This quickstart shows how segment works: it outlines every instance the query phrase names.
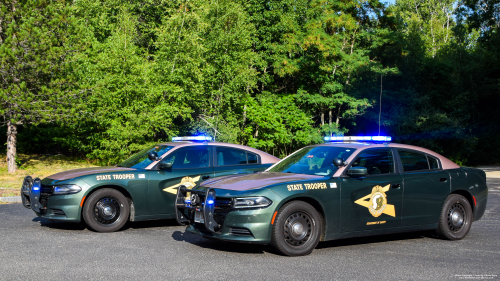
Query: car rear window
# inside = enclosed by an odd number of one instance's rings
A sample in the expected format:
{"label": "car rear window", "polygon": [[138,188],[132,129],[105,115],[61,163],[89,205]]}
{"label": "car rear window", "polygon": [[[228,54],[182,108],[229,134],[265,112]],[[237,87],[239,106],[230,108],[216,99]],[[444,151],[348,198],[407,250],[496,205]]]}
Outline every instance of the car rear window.
{"label": "car rear window", "polygon": [[241,165],[251,163],[257,163],[257,156],[248,152],[249,158],[247,162],[247,152],[243,150],[224,147],[216,147],[217,164],[218,166]]}
{"label": "car rear window", "polygon": [[439,162],[436,158],[429,156],[427,156],[429,162],[430,168],[431,169],[439,169]]}
{"label": "car rear window", "polygon": [[429,168],[429,164],[427,158],[425,154],[412,151],[401,150],[397,150],[400,157],[403,166],[403,170],[404,172],[421,170],[428,170]]}
{"label": "car rear window", "polygon": [[258,156],[255,154],[248,152],[247,151],[248,163],[251,164],[257,164],[258,162]]}

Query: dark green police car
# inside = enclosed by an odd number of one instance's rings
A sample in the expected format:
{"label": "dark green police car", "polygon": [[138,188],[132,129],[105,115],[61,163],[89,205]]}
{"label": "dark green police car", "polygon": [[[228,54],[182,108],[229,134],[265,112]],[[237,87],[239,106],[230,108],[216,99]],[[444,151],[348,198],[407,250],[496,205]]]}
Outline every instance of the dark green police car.
{"label": "dark green police car", "polygon": [[117,166],[90,168],[67,171],[49,176],[41,180],[27,176],[24,180],[21,191],[24,206],[33,210],[38,216],[55,221],[79,222],[83,219],[89,227],[98,232],[111,232],[122,228],[127,221],[135,221],[175,218],[174,202],[178,186],[194,187],[196,183],[219,176],[263,171],[280,159],[259,150],[240,145],[213,142],[209,142],[207,137],[175,137],[174,142],[159,144],[143,150]]}
{"label": "dark green police car", "polygon": [[385,142],[391,137],[332,137],[336,142],[304,147],[263,172],[244,175],[233,175],[206,181],[192,188],[186,185],[179,187],[176,200],[176,215],[179,223],[188,224],[187,231],[206,237],[235,242],[269,244],[285,255],[293,256],[309,254],[320,241],[362,236],[430,229],[436,229],[441,236],[447,239],[456,240],[464,238],[470,229],[472,222],[481,218],[485,211],[488,192],[485,173],[481,170],[461,167],[435,152],[419,147]]}

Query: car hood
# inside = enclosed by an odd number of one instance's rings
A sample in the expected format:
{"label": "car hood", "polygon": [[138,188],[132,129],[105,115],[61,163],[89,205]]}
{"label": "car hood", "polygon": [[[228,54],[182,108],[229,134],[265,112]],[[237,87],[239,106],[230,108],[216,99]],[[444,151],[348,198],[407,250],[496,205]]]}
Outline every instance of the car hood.
{"label": "car hood", "polygon": [[304,180],[309,180],[322,178],[322,176],[300,174],[282,173],[262,172],[264,173],[244,174],[216,178],[212,180],[208,180],[201,183],[199,187],[241,191],[248,190],[257,189],[277,184],[288,182],[292,182]]}
{"label": "car hood", "polygon": [[118,172],[122,171],[126,171],[137,170],[132,168],[118,167],[113,167],[109,166],[107,167],[99,167],[85,168],[66,171],[54,174],[47,177],[48,178],[55,180],[66,180],[83,176],[95,174],[106,173]]}

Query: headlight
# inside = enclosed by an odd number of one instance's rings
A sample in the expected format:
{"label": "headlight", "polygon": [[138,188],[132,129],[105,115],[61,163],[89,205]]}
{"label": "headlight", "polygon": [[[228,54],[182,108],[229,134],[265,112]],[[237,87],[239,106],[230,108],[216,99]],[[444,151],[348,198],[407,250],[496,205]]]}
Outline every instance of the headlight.
{"label": "headlight", "polygon": [[82,190],[81,187],[80,187],[76,185],[60,185],[58,186],[54,186],[53,193],[53,195],[76,194]]}
{"label": "headlight", "polygon": [[262,207],[266,207],[272,204],[272,201],[267,198],[263,197],[248,197],[244,198],[235,198],[234,208],[249,208]]}

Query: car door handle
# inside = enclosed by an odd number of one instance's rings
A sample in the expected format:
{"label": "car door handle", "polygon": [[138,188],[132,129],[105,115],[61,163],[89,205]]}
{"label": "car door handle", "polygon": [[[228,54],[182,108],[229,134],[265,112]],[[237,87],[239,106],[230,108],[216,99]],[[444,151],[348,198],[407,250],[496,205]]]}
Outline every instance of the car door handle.
{"label": "car door handle", "polygon": [[439,181],[441,182],[445,182],[449,179],[445,178],[440,178]]}
{"label": "car door handle", "polygon": [[207,175],[201,177],[203,178],[201,179],[205,180],[211,178],[211,176]]}
{"label": "car door handle", "polygon": [[396,188],[397,189],[401,187],[401,185],[399,184],[394,184],[393,183],[392,188]]}

